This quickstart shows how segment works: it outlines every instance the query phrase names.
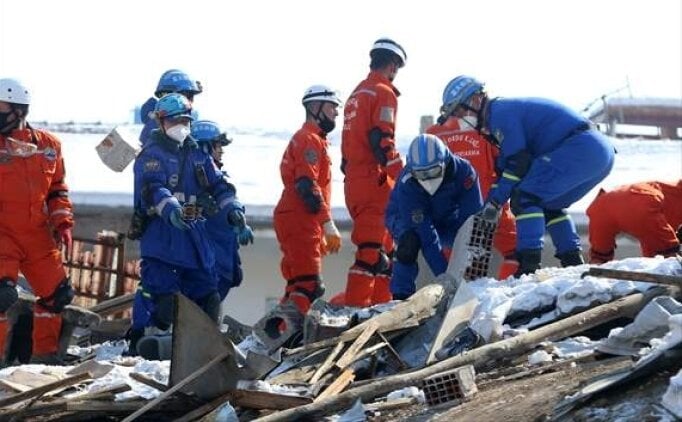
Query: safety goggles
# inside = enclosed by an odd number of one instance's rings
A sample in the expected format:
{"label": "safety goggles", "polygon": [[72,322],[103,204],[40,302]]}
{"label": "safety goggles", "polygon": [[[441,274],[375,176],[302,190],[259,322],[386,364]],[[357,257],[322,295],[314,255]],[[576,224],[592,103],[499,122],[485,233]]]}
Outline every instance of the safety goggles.
{"label": "safety goggles", "polygon": [[418,180],[428,180],[437,178],[442,177],[444,168],[442,164],[438,164],[429,168],[421,169],[412,169],[411,173],[414,178]]}
{"label": "safety goggles", "polygon": [[164,117],[164,121],[169,122],[174,125],[177,124],[187,124],[191,122],[191,117],[187,117],[189,116],[182,114],[180,115]]}
{"label": "safety goggles", "polygon": [[209,141],[213,144],[218,143],[222,146],[226,146],[232,143],[232,139],[227,137],[226,133],[222,133]]}

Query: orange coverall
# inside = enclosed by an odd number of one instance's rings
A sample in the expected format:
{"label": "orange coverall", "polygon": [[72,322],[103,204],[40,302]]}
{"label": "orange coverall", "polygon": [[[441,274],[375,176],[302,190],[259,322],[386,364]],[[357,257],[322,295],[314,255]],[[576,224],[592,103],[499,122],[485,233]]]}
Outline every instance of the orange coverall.
{"label": "orange coverall", "polygon": [[345,174],[344,189],[346,204],[353,222],[351,240],[357,247],[354,264],[350,267],[345,294],[345,303],[350,306],[365,306],[390,301],[392,297],[390,290],[390,256],[393,251],[393,241],[384,224],[385,209],[393,186],[403,166],[401,158],[395,146],[395,125],[398,91],[388,79],[379,72],[371,71],[366,79],[356,87],[344,107],[344,125],[342,133],[342,170]]}
{"label": "orange coverall", "polygon": [[[295,133],[283,155],[280,168],[284,189],[281,197],[274,211],[274,226],[283,256],[281,263],[281,273],[288,282],[283,300],[291,299],[303,314],[307,313],[311,302],[322,294],[321,285],[321,264],[323,235],[322,224],[331,219],[330,201],[331,197],[331,161],[327,151],[329,143],[315,123],[306,122],[300,130]],[[315,215],[308,209],[296,188],[296,182],[303,177],[308,177],[312,182],[312,190],[320,200],[320,210]]]}
{"label": "orange coverall", "polygon": [[[426,130],[427,133],[438,136],[447,146],[451,152],[469,161],[475,169],[479,176],[480,190],[485,200],[491,187],[497,179],[497,174],[495,170],[495,161],[500,151],[487,141],[472,127],[466,122],[454,116],[449,118],[443,125],[433,125]],[[498,279],[503,280],[515,273],[518,265],[514,255],[516,246],[516,230],[514,217],[507,202],[503,207],[493,241],[493,245],[505,258],[498,272]]]}
{"label": "orange coverall", "polygon": [[675,232],[682,223],[682,178],[675,183],[652,181],[620,186],[608,193],[602,189],[586,211],[589,221],[590,262],[596,264],[604,263],[613,259],[616,246],[616,236],[620,233],[625,233],[639,239],[642,256],[651,257],[656,255],[673,256],[680,250],[680,243]]}
{"label": "orange coverall", "polygon": [[[26,128],[14,130],[10,135],[14,140],[37,144],[37,150],[32,156],[22,157],[10,154],[6,137],[0,134],[0,279],[7,278],[16,283],[19,271],[25,276],[36,296],[44,298],[51,296],[66,275],[61,256],[52,233],[56,227],[73,227],[72,205],[68,197],[68,188],[64,181],[65,172],[60,143],[55,136],[45,131]],[[33,337],[33,355],[49,355],[57,352],[61,325],[61,315],[50,312],[37,303],[34,308],[32,339]],[[0,313],[0,351],[4,352],[8,329],[5,315]]]}

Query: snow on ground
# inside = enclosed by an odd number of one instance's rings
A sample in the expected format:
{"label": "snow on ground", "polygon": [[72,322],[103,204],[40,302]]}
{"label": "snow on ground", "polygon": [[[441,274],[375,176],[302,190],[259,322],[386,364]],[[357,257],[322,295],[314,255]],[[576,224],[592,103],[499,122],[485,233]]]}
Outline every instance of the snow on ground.
{"label": "snow on ground", "polygon": [[[486,277],[469,283],[480,300],[472,325],[476,330],[485,326],[500,337],[505,329],[502,325],[505,317],[512,311],[530,311],[555,303],[561,312],[570,312],[576,307],[583,307],[596,301],[606,302],[633,292],[646,290],[653,284],[624,281],[614,281],[588,276],[582,279],[580,275],[588,269],[588,265],[568,268],[545,268],[534,275],[524,276],[518,279],[511,278],[501,282]],[[86,391],[93,391],[125,382],[132,387],[131,391],[118,394],[116,400],[124,400],[136,397],[151,399],[159,395],[158,391],[129,378],[130,372],[137,372],[164,384],[168,382],[170,361],[155,362],[138,358],[120,357],[124,347],[121,341],[94,346],[93,350],[73,348],[71,352],[81,354],[96,351],[97,361],[114,365],[114,369],[106,375],[85,387]],[[671,275],[682,275],[682,268],[676,258],[665,259],[659,256],[654,258],[629,258],[604,264],[605,268]],[[558,359],[566,359],[589,353],[597,343],[578,337],[554,343],[550,351]],[[38,373],[47,372],[63,374],[72,367],[50,367],[43,365],[22,365],[22,370]],[[11,367],[0,370],[0,379],[4,378],[20,367]],[[669,335],[682,337],[682,333],[675,332]],[[667,342],[665,337],[662,342]]]}

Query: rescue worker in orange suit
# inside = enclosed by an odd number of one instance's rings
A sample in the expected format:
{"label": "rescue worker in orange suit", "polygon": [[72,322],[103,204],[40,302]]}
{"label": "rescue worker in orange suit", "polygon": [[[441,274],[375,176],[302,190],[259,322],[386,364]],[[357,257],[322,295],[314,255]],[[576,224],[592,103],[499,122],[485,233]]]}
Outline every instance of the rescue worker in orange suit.
{"label": "rescue worker in orange suit", "polygon": [[30,94],[20,81],[13,79],[0,79],[0,209],[4,217],[0,220],[0,348],[3,352],[7,343],[8,323],[5,314],[18,299],[16,285],[20,271],[26,278],[38,299],[33,311],[32,352],[35,361],[55,363],[57,356],[59,339],[62,321],[60,314],[64,307],[72,301],[74,294],[62,263],[60,248],[63,244],[69,250],[72,242],[73,213],[67,186],[64,181],[65,173],[60,141],[53,135],[45,131],[32,128],[26,121],[30,103]]}
{"label": "rescue worker in orange suit", "polygon": [[[452,153],[469,161],[479,175],[479,182],[482,195],[485,199],[488,193],[498,176],[495,169],[495,161],[499,155],[499,150],[489,143],[483,137],[476,129],[478,118],[474,115],[468,115],[463,117],[451,116],[444,120],[440,119],[438,123],[427,128],[426,133],[438,136],[446,145]],[[498,279],[503,280],[515,273],[518,268],[518,262],[515,257],[516,241],[516,231],[514,218],[507,201],[502,208],[500,217],[493,241],[493,246],[503,255],[503,260],[498,272]]]}
{"label": "rescue worker in orange suit", "polygon": [[303,316],[307,313],[312,302],[323,295],[324,291],[322,280],[322,256],[328,253],[337,253],[341,246],[341,237],[332,218],[330,205],[331,193],[331,161],[327,151],[329,144],[326,137],[335,127],[335,121],[341,101],[333,90],[323,85],[313,85],[305,91],[302,101],[306,114],[305,123],[293,136],[283,155],[280,168],[284,189],[281,197],[274,211],[274,226],[283,256],[281,262],[281,272],[287,283],[281,303],[291,302]]}
{"label": "rescue worker in orange suit", "polygon": [[393,80],[406,61],[406,53],[400,45],[391,39],[384,38],[376,41],[370,52],[370,73],[354,90],[344,107],[344,125],[342,133],[342,171],[345,175],[344,184],[345,201],[353,222],[351,240],[356,246],[355,261],[349,270],[344,301],[346,305],[363,307],[390,301],[391,257],[393,250],[393,241],[384,224],[385,209],[393,186],[403,167],[403,163],[395,144],[395,129],[398,91],[393,84]]}
{"label": "rescue worker in orange suit", "polygon": [[652,181],[624,185],[607,192],[602,189],[587,209],[586,213],[589,219],[590,263],[601,264],[614,259],[617,234],[624,233],[639,239],[642,257],[652,257],[658,255],[669,257],[679,253],[682,233],[682,178],[676,182]]}

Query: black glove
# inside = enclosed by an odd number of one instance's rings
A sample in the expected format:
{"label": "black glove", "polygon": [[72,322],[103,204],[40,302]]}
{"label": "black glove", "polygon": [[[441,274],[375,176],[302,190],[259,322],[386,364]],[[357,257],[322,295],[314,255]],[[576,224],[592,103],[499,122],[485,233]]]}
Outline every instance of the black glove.
{"label": "black glove", "polygon": [[682,243],[682,226],[681,224],[678,228],[676,235],[679,242]]}
{"label": "black glove", "polygon": [[501,211],[501,207],[494,201],[490,200],[485,204],[483,208],[479,213],[480,217],[485,221],[493,223],[497,223],[499,219]]}

